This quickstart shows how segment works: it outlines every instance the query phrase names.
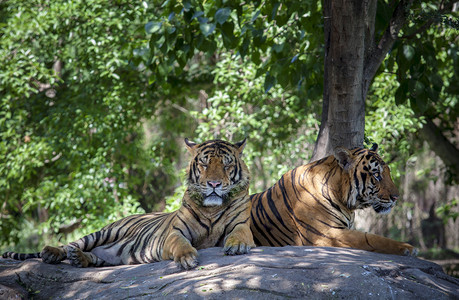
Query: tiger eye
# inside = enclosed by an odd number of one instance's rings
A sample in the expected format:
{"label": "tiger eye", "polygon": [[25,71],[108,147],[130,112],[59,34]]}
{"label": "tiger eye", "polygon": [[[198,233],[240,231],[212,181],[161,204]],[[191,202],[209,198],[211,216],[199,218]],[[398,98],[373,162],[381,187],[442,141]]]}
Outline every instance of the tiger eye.
{"label": "tiger eye", "polygon": [[374,173],[373,175],[377,181],[381,181],[382,179],[381,174],[378,172]]}

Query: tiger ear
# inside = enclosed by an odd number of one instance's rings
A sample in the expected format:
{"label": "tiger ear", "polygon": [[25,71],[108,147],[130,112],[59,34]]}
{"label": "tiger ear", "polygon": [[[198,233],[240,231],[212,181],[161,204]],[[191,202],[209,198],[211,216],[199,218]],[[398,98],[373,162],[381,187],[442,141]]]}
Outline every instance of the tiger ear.
{"label": "tiger ear", "polygon": [[337,147],[334,152],[334,155],[338,162],[338,163],[343,170],[348,171],[351,167],[353,162],[352,160],[351,153],[346,149],[341,147]]}
{"label": "tiger ear", "polygon": [[247,138],[244,138],[242,141],[235,143],[235,145],[238,149],[239,154],[241,155],[243,151],[243,150],[245,147]]}
{"label": "tiger ear", "polygon": [[371,148],[369,149],[372,151],[377,152],[378,148],[378,144],[377,143],[373,143]]}
{"label": "tiger ear", "polygon": [[197,147],[197,144],[189,140],[187,139],[189,138],[185,138],[185,143],[188,150],[193,156]]}

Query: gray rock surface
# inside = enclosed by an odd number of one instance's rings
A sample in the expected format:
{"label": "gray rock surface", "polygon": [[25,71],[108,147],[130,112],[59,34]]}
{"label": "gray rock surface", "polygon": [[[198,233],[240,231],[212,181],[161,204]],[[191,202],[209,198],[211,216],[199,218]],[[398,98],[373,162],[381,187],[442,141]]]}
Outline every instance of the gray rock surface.
{"label": "gray rock surface", "polygon": [[180,299],[278,299],[291,298],[326,299],[459,299],[459,280],[445,274],[439,265],[418,258],[379,254],[353,249],[321,247],[287,247],[279,248],[261,247],[252,249],[250,254],[238,256],[224,256],[222,248],[212,248],[199,251],[199,265],[195,270],[185,271],[180,269],[171,261],[165,261],[152,264],[80,269],[71,266],[65,262],[58,265],[45,264],[37,259],[21,262],[0,258],[0,299],[17,299],[30,297],[36,299],[146,299],[157,298]]}

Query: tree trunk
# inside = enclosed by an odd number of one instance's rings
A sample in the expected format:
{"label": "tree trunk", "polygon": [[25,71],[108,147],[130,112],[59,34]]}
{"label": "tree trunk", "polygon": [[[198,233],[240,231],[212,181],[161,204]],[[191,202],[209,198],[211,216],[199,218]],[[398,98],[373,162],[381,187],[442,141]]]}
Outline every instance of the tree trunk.
{"label": "tree trunk", "polygon": [[376,0],[325,0],[323,9],[324,21],[325,49],[323,107],[321,125],[311,161],[317,160],[333,153],[334,149],[339,146],[350,148],[358,146],[363,146],[365,118],[365,100],[371,82],[384,58],[397,38],[398,32],[405,21],[408,9],[412,1],[401,1],[396,5],[391,19],[385,32],[377,44],[374,40],[374,27],[376,12]]}
{"label": "tree trunk", "polygon": [[319,159],[332,153],[335,147],[340,146],[350,148],[363,145],[364,135],[365,107],[363,88],[363,76],[365,52],[365,25],[369,3],[365,1],[325,0],[324,7],[325,55],[323,104],[322,121],[312,160]]}

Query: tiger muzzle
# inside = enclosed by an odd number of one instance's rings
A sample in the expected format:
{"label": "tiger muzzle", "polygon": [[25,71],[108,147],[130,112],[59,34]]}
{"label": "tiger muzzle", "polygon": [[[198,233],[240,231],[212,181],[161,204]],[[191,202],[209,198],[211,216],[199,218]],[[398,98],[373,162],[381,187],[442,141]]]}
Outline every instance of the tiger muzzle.
{"label": "tiger muzzle", "polygon": [[223,198],[222,183],[219,181],[208,181],[207,184],[206,188],[203,202],[203,206],[219,206],[223,204]]}

